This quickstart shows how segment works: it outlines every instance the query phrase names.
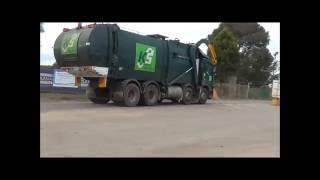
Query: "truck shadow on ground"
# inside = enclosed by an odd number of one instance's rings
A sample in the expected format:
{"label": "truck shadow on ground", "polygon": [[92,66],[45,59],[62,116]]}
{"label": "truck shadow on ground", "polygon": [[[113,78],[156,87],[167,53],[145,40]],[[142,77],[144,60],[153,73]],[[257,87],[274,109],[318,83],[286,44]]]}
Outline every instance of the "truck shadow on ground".
{"label": "truck shadow on ground", "polygon": [[192,103],[188,105],[187,105],[180,103],[169,100],[163,100],[162,102],[152,106],[143,105],[139,105],[132,107],[128,107],[124,105],[122,105],[114,104],[112,101],[107,104],[102,105],[105,106],[111,106],[115,107],[132,108],[138,108],[155,107],[160,107],[158,106],[164,107],[168,106],[169,107],[175,106],[176,107],[183,107],[196,105],[199,106],[203,105],[207,105],[212,104],[209,101],[205,104]]}
{"label": "truck shadow on ground", "polygon": [[[139,105],[132,107],[128,107],[122,104],[118,105],[120,104],[116,104],[111,101],[112,102],[110,102],[106,104],[101,104],[100,105],[105,106],[119,107],[128,108],[137,108],[150,107],[165,106],[178,106],[176,105],[181,106],[179,105],[183,106],[184,105],[176,102],[168,101],[162,102],[152,106],[142,105],[139,104]],[[100,104],[93,104],[94,105],[98,105]]]}
{"label": "truck shadow on ground", "polygon": [[[45,102],[40,106],[41,113],[44,113],[50,111],[64,111],[73,110],[92,109],[90,110],[107,108],[114,109],[120,109],[149,108],[154,108],[161,107],[163,108],[168,107],[172,108],[173,107],[183,107],[198,106],[202,106],[199,104],[195,104],[185,105],[180,103],[174,102],[167,100],[166,100],[153,106],[139,105],[138,105],[134,107],[128,107],[123,105],[119,105],[114,103],[111,101],[106,104],[95,104],[91,102],[87,101],[83,102],[77,101],[67,101],[63,102],[45,103]],[[210,103],[205,104],[210,106]],[[59,106],[57,106],[57,103],[59,103]]]}

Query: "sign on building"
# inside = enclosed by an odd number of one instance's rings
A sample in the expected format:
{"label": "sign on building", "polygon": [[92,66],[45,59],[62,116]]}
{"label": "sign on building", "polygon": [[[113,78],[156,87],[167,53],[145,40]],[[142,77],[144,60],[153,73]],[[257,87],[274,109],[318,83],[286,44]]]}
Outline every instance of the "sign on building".
{"label": "sign on building", "polygon": [[75,77],[71,74],[62,70],[58,69],[57,69],[55,70],[54,71],[54,75],[53,86],[58,87],[64,87],[77,88],[77,86],[75,86]]}
{"label": "sign on building", "polygon": [[[77,86],[75,86],[75,76],[67,72],[60,69],[57,69],[55,70],[54,71],[53,86],[58,87],[64,87],[77,88]],[[81,86],[84,87],[88,86],[89,81],[82,78],[81,79]]]}
{"label": "sign on building", "polygon": [[89,80],[87,80],[83,78],[81,78],[81,87],[87,87],[89,83]]}
{"label": "sign on building", "polygon": [[52,85],[53,83],[53,75],[48,73],[40,73],[40,84],[43,85]]}

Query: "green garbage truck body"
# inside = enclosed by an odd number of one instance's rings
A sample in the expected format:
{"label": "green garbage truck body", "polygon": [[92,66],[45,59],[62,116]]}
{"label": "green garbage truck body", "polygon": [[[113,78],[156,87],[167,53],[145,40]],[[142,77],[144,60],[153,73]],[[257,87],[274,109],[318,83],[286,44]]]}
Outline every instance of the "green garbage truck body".
{"label": "green garbage truck body", "polygon": [[150,105],[154,105],[160,102],[164,99],[168,99],[185,104],[196,103],[204,104],[206,100],[211,98],[214,82],[215,67],[208,56],[203,53],[195,44],[183,44],[177,40],[167,40],[163,35],[149,35],[145,36],[120,29],[116,24],[95,24],[88,27],[83,27],[67,30],[61,33],[56,40],[54,47],[54,53],[58,66],[76,76],[76,82],[79,76],[91,81],[87,89],[87,95],[90,100],[96,103],[105,103],[111,100],[118,104],[123,104],[127,106],[136,106],[137,104]]}

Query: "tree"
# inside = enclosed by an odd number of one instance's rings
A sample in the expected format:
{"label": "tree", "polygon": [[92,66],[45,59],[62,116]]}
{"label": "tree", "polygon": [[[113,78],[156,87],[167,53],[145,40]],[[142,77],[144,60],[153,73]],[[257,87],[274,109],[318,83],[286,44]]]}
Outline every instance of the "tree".
{"label": "tree", "polygon": [[228,28],[225,28],[220,32],[213,38],[212,43],[215,47],[218,60],[217,67],[217,72],[216,70],[217,75],[216,79],[221,82],[225,82],[227,80],[228,76],[232,76],[237,74],[237,68],[239,65],[239,48],[236,39],[231,31],[228,30]]}
{"label": "tree", "polygon": [[270,41],[268,32],[261,26],[257,23],[221,23],[218,28],[213,31],[212,37],[218,36],[220,32],[227,28],[233,33],[238,43],[240,52],[240,65],[236,68],[238,68],[238,80],[244,82],[258,82],[265,85],[270,77],[272,70],[272,63],[274,59],[267,47]]}
{"label": "tree", "polygon": [[280,73],[272,75],[269,81],[268,82],[269,84],[273,82],[273,80],[279,80],[280,78]]}
{"label": "tree", "polygon": [[273,61],[273,57],[267,48],[261,47],[262,48],[256,47],[254,47],[242,53],[241,54],[238,78],[240,82],[250,82],[254,85],[258,86],[266,84],[274,68],[275,68],[272,63]]}
{"label": "tree", "polygon": [[269,44],[269,40],[270,41],[268,32],[266,32],[264,28],[257,23],[221,23],[218,28],[213,31],[212,35],[215,36],[225,28],[228,28],[235,36],[237,40],[240,47],[240,48],[245,49],[249,49],[254,46],[259,47],[265,47]]}
{"label": "tree", "polygon": [[[271,66],[271,70],[272,74],[270,77],[268,82],[271,83],[274,81],[272,80],[279,80],[280,78],[280,72],[276,74],[275,75],[275,71],[278,71],[276,70],[280,71],[280,66],[278,64],[279,62],[275,60],[274,60]],[[274,55],[274,59],[275,59],[277,54],[279,53],[277,51]]]}

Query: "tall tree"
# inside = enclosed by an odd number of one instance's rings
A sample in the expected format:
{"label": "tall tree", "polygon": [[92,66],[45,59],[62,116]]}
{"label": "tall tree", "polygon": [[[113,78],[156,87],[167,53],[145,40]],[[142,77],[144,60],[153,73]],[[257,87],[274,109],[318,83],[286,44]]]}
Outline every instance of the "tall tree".
{"label": "tall tree", "polygon": [[280,78],[280,66],[279,61],[276,61],[276,56],[278,53],[277,51],[274,55],[274,59],[275,59],[272,64],[270,68],[272,73],[268,81],[270,83],[272,83],[273,80],[279,80]]}
{"label": "tall tree", "polygon": [[262,84],[266,83],[270,77],[272,70],[272,63],[274,59],[267,47],[270,41],[268,32],[261,26],[257,23],[221,23],[218,28],[213,31],[212,35],[213,38],[226,28],[228,28],[234,35],[239,45],[240,55],[240,66],[238,66],[238,80],[244,82],[248,81],[254,83]]}
{"label": "tall tree", "polygon": [[269,44],[269,40],[270,41],[268,32],[266,32],[264,28],[257,23],[221,23],[218,28],[213,31],[212,35],[215,36],[221,31],[225,28],[227,28],[232,32],[233,32],[237,40],[240,47],[240,48],[249,49],[254,46],[261,47],[265,47]]}
{"label": "tall tree", "polygon": [[238,80],[241,82],[250,82],[254,85],[256,86],[260,86],[266,84],[272,72],[274,67],[272,66],[273,58],[273,57],[267,48],[261,47],[253,47],[241,53],[240,64],[239,69]]}
{"label": "tall tree", "polygon": [[231,31],[228,30],[228,28],[225,28],[215,36],[212,41],[216,50],[217,58],[218,58],[217,69],[217,80],[221,82],[225,82],[226,81],[228,76],[232,76],[237,74],[237,68],[239,65],[239,48],[236,39]]}

